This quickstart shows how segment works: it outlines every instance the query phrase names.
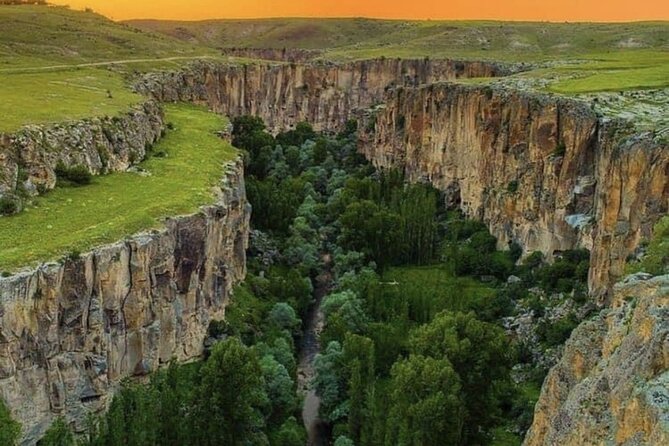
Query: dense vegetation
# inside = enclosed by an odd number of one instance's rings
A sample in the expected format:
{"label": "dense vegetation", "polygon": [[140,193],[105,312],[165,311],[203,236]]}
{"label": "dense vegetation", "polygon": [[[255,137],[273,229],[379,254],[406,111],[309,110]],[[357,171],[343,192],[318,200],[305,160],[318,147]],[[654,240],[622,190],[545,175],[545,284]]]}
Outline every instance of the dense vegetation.
{"label": "dense vegetation", "polygon": [[[524,347],[509,339],[499,321],[514,313],[520,300],[542,313],[546,304],[531,297],[528,288],[536,286],[548,293],[562,293],[576,299],[583,293],[588,252],[566,252],[550,266],[536,253],[517,266],[522,251],[514,244],[502,253],[485,226],[445,209],[439,193],[426,184],[406,184],[400,171],[377,171],[356,152],[354,121],[336,138],[317,134],[306,123],[273,138],[259,118],[245,117],[234,119],[233,144],[245,153],[248,197],[254,206],[248,280],[238,288],[225,320],[211,323],[208,356],[200,363],[172,366],[154,375],[146,386],[128,382],[114,400],[106,416],[92,421],[87,443],[96,446],[137,445],[303,445],[307,436],[300,420],[300,397],[297,392],[297,359],[303,321],[307,315],[316,278],[329,271],[334,281],[321,307],[327,323],[321,337],[322,353],[317,356],[315,387],[321,399],[321,418],[330,425],[335,445],[359,445],[515,444],[529,424],[543,370],[538,370],[528,384],[511,379],[512,365],[531,361]],[[572,315],[540,329],[545,345],[561,345],[575,324]],[[70,445],[73,440],[61,419],[48,432],[45,444]],[[507,278],[514,273],[518,279],[507,285]]]}

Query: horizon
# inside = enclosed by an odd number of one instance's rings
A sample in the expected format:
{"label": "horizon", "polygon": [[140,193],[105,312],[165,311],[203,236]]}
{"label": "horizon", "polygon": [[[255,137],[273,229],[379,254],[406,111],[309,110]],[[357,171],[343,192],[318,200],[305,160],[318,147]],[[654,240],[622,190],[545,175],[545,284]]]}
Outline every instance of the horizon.
{"label": "horizon", "polygon": [[186,5],[181,0],[146,0],[140,3],[133,0],[116,0],[112,4],[105,0],[50,0],[55,5],[68,5],[74,9],[89,8],[116,21],[141,20],[182,21],[279,19],[356,19],[431,21],[481,21],[549,23],[602,23],[669,22],[669,3],[662,0],[639,0],[633,4],[625,0],[565,0],[559,4],[539,4],[534,0],[507,0],[472,2],[468,0],[452,0],[448,5],[439,0],[422,0],[409,5],[405,2],[385,2],[381,0],[372,0],[362,3],[356,0],[341,0],[335,4],[315,4],[307,0],[280,1],[270,0],[193,0]]}

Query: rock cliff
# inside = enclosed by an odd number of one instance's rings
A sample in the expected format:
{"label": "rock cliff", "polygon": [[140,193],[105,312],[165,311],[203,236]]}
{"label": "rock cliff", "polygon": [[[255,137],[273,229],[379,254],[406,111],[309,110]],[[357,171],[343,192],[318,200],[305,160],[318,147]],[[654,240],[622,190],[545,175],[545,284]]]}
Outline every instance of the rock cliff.
{"label": "rock cliff", "polygon": [[285,130],[306,119],[320,130],[337,130],[353,116],[362,123],[361,151],[377,166],[401,166],[412,180],[428,180],[446,193],[448,200],[470,216],[484,220],[504,248],[510,242],[518,242],[526,252],[540,250],[550,258],[558,251],[583,247],[592,250],[590,290],[604,302],[611,285],[622,275],[626,258],[651,234],[653,225],[669,208],[669,149],[646,134],[634,134],[624,122],[603,120],[584,102],[485,86],[467,86],[441,82],[460,78],[501,76],[523,68],[484,63],[448,61],[382,59],[338,64],[329,63],[229,65],[199,62],[182,71],[147,75],[136,84],[138,90],[162,101],[187,101],[205,104],[215,111],[232,116],[250,114],[262,116],[272,131]]}
{"label": "rock cliff", "polygon": [[513,69],[499,64],[480,62],[463,62],[447,60],[427,60],[378,59],[340,64],[322,62],[305,64],[269,63],[234,65],[201,62],[194,64],[182,71],[158,73],[145,76],[135,85],[138,91],[161,101],[184,101],[207,105],[216,112],[231,116],[250,114],[261,116],[272,131],[287,130],[300,121],[308,121],[319,131],[337,130],[352,116],[355,110],[365,109],[381,101],[386,90],[394,86],[413,86],[445,80],[470,77],[490,77],[508,74]]}
{"label": "rock cliff", "polygon": [[229,165],[219,190],[216,203],[191,216],[168,219],[163,230],[135,236],[119,243],[101,248],[61,264],[46,265],[38,269],[0,280],[0,394],[24,429],[24,444],[35,444],[55,417],[63,416],[79,430],[84,427],[88,413],[103,410],[113,390],[124,377],[146,375],[172,359],[184,361],[200,357],[209,322],[214,319],[222,319],[233,287],[244,278],[250,209],[245,196],[242,162]]}
{"label": "rock cliff", "polygon": [[148,101],[118,116],[89,119],[63,124],[27,126],[12,135],[0,135],[0,196],[6,194],[27,193],[33,195],[54,188],[56,183],[55,169],[60,164],[69,167],[77,165],[85,166],[91,173],[96,175],[109,172],[126,170],[130,165],[145,158],[146,152],[160,137],[164,127],[162,108],[153,101]]}
{"label": "rock cliff", "polygon": [[525,442],[525,446],[580,445],[669,445],[669,276],[650,278],[642,274],[630,277],[615,287],[610,307],[594,318],[582,324],[576,329],[567,343],[561,361],[550,372],[543,386],[541,396],[535,410],[534,421]]}
{"label": "rock cliff", "polygon": [[381,105],[367,113],[362,121],[361,151],[379,167],[401,166],[412,181],[428,181],[445,192],[449,202],[460,207],[467,216],[484,220],[503,248],[511,242],[519,243],[526,252],[541,251],[550,258],[555,252],[582,247],[591,250],[590,291],[604,300],[610,286],[623,274],[626,259],[642,241],[650,238],[654,223],[669,210],[669,148],[653,139],[652,135],[630,134],[629,127],[623,122],[602,122],[586,104],[572,100],[502,89],[441,83],[417,88],[400,88],[389,91]]}

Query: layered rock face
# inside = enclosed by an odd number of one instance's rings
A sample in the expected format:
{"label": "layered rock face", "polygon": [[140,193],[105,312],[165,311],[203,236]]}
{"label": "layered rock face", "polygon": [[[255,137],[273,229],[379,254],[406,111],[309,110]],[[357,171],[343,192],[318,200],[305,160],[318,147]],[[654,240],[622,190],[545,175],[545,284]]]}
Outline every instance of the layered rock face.
{"label": "layered rock face", "polygon": [[623,123],[602,123],[589,107],[582,103],[515,91],[449,84],[438,84],[416,88],[400,88],[388,92],[383,104],[362,118],[361,150],[375,165],[383,167],[400,166],[412,181],[428,181],[445,192],[449,202],[460,207],[468,217],[484,220],[503,248],[513,241],[520,244],[526,252],[541,251],[549,257],[560,251],[582,247],[592,250],[590,288],[592,293],[604,298],[611,284],[622,275],[627,257],[643,239],[650,237],[654,223],[667,212],[669,205],[669,148],[653,141],[652,137],[640,135],[629,136]]}
{"label": "layered rock face", "polygon": [[162,110],[154,101],[148,101],[116,117],[95,118],[64,124],[32,126],[27,126],[15,134],[7,135],[0,135],[0,195],[15,193],[19,187],[31,195],[54,188],[56,183],[55,169],[60,164],[69,168],[78,165],[84,166],[93,174],[98,174],[125,170],[131,165],[144,159],[148,148],[159,139],[164,128],[164,118]]}
{"label": "layered rock face", "polygon": [[152,74],[145,77],[136,84],[136,89],[161,101],[183,101],[205,104],[215,111],[230,116],[236,116],[249,114],[261,116],[271,131],[278,131],[292,128],[298,122],[307,121],[320,131],[338,130],[353,114],[355,110],[365,109],[381,101],[386,90],[394,86],[414,86],[422,84],[467,77],[490,77],[508,74],[510,69],[494,63],[418,60],[380,59],[342,64],[324,63],[298,64],[266,64],[230,65],[201,62],[193,65],[183,71]]}
{"label": "layered rock face", "polygon": [[561,361],[550,372],[543,386],[541,396],[535,410],[534,421],[525,442],[525,446],[580,445],[664,445],[669,443],[669,276],[651,278],[637,275],[616,286],[610,307],[593,319],[582,324],[576,329],[567,343]]}
{"label": "layered rock face", "polygon": [[590,290],[604,301],[612,283],[623,273],[626,258],[651,234],[653,225],[669,208],[669,150],[646,135],[629,136],[625,123],[604,122],[584,103],[529,93],[439,82],[459,78],[501,76],[515,69],[488,63],[418,60],[382,59],[341,64],[258,64],[238,66],[198,63],[183,71],[148,75],[137,84],[137,89],[162,101],[187,101],[205,104],[217,112],[233,116],[248,114],[261,116],[272,131],[286,130],[305,119],[319,130],[338,130],[350,117],[361,121],[361,151],[379,167],[402,166],[411,180],[427,180],[446,193],[451,204],[460,206],[467,216],[484,220],[504,248],[511,242],[519,243],[527,253],[538,249],[550,259],[556,252],[582,247],[592,250]]}
{"label": "layered rock face", "polygon": [[124,377],[145,375],[173,359],[185,361],[201,356],[210,320],[222,320],[233,286],[244,279],[250,210],[245,194],[242,162],[238,161],[228,166],[215,204],[195,215],[167,220],[165,230],[136,236],[123,242],[104,247],[59,265],[46,265],[36,270],[0,280],[0,394],[24,429],[24,444],[35,444],[56,416],[64,416],[77,430],[85,427],[87,414],[104,409],[114,389]]}

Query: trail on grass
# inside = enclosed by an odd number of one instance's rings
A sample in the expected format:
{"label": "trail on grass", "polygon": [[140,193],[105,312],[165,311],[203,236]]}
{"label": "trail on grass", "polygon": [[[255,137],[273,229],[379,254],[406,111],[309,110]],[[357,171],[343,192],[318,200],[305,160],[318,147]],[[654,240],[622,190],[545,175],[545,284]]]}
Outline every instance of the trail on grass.
{"label": "trail on grass", "polygon": [[164,58],[126,59],[110,61],[92,62],[80,64],[66,64],[46,66],[36,67],[8,68],[0,69],[0,73],[26,73],[75,68],[99,67],[137,63],[164,62],[187,60],[209,59],[213,59],[216,57],[209,55],[202,56],[176,56]]}

